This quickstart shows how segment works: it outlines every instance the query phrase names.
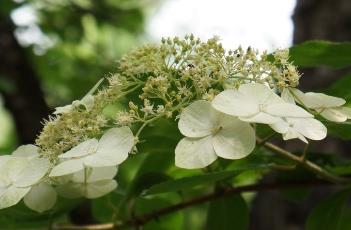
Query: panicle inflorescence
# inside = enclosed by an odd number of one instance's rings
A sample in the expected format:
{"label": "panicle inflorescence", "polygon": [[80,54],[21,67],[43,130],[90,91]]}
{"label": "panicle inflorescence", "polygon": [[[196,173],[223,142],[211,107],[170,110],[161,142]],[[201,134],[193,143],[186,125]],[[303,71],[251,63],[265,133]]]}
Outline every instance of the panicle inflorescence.
{"label": "panicle inflorescence", "polygon": [[[103,132],[111,123],[119,126],[132,125],[138,122],[142,123],[154,118],[163,116],[168,118],[175,115],[191,102],[196,99],[202,99],[210,101],[225,88],[237,88],[242,84],[252,82],[262,83],[281,90],[288,87],[297,87],[300,76],[295,66],[290,63],[288,50],[279,50],[270,55],[266,52],[260,53],[251,47],[244,49],[240,47],[234,50],[226,51],[222,46],[217,36],[204,43],[190,34],[183,39],[177,38],[163,38],[160,45],[146,45],[132,51],[123,57],[118,63],[117,73],[107,78],[109,84],[94,95],[94,107],[89,110],[79,107],[75,107],[69,112],[51,118],[45,122],[45,126],[42,132],[38,137],[36,141],[42,155],[49,156],[51,160],[56,160],[57,156],[61,154],[85,140],[97,136],[101,136]],[[103,110],[107,105],[119,102],[121,98],[127,98],[129,103],[124,110],[118,111],[113,118],[108,118],[103,115]]]}

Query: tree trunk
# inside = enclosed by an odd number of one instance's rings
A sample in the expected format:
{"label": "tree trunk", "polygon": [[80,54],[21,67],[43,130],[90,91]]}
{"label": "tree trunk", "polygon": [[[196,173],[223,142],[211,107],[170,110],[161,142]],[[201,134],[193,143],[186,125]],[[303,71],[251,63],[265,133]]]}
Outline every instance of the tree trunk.
{"label": "tree trunk", "polygon": [[[303,42],[307,40],[314,40],[347,41],[351,40],[351,0],[298,0],[293,17],[294,25],[294,35],[293,40],[294,44]],[[329,189],[312,190],[307,200],[302,200],[299,203],[287,201],[280,192],[263,192],[258,194],[253,203],[252,218],[250,229],[255,230],[279,230],[283,229],[290,230],[295,230],[304,229],[306,220],[310,212],[317,202],[323,199],[332,191]],[[305,91],[309,91],[313,90],[318,91],[329,86],[339,78],[350,72],[350,68],[338,70],[333,70],[326,68],[306,68],[300,70],[303,75],[301,79],[299,88]],[[313,151],[320,152],[325,152],[329,151],[335,153],[350,151],[350,144],[339,140],[329,138],[321,142],[318,142],[318,146],[314,145]],[[297,149],[296,142],[283,142],[282,145],[289,149]],[[275,176],[271,174],[264,178],[265,182],[273,179]]]}
{"label": "tree trunk", "polygon": [[49,109],[46,104],[40,86],[38,79],[27,58],[27,56],[24,50],[18,43],[14,35],[14,26],[9,18],[0,15],[0,91],[4,99],[5,106],[11,113],[14,119],[19,144],[32,143],[41,129],[42,127],[41,120],[49,115]]}
{"label": "tree trunk", "polygon": [[[351,0],[298,0],[293,17],[294,25],[294,35],[293,40],[294,44],[303,42],[307,40],[326,40],[340,42],[347,41],[351,41]],[[304,76],[301,80],[301,88],[307,90],[320,89],[328,86],[334,82],[337,79],[343,76],[350,71],[350,68],[339,70],[331,70],[327,68],[310,68],[301,70]]]}

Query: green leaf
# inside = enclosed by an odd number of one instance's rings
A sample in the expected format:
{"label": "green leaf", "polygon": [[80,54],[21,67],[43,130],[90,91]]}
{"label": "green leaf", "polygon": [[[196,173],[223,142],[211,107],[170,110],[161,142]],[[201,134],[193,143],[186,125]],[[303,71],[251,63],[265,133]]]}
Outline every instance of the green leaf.
{"label": "green leaf", "polygon": [[309,216],[307,220],[306,226],[306,230],[331,230],[329,229],[337,230],[341,230],[341,224],[340,224],[343,214],[344,209],[351,194],[351,190],[348,189],[334,194],[327,199],[319,203],[312,211]]}
{"label": "green leaf", "polygon": [[9,208],[0,210],[0,230],[10,229],[46,229],[49,225],[50,221],[56,222],[54,221],[61,218],[66,214],[82,201],[81,199],[77,199],[73,200],[60,197],[53,210],[47,211],[40,213],[34,211],[25,206],[23,202],[21,202],[16,205]]}
{"label": "green leaf", "polygon": [[351,125],[349,121],[340,123],[327,122],[325,123],[328,129],[328,134],[335,137],[339,138],[343,140],[350,140],[351,138]]}
{"label": "green leaf", "polygon": [[266,168],[271,165],[247,165],[242,167],[235,170],[229,171],[225,171],[208,173],[201,175],[199,175],[188,177],[172,180],[157,184],[151,187],[146,193],[146,195],[163,193],[170,192],[176,192],[181,190],[188,189],[192,188],[196,186],[208,184],[212,184],[216,182],[232,178],[244,171]]}
{"label": "green leaf", "polygon": [[331,95],[344,98],[348,103],[346,104],[350,104],[351,102],[351,93],[350,89],[351,81],[351,74],[348,74],[342,77],[334,83],[329,87],[331,88],[327,89],[327,93]]}
{"label": "green leaf", "polygon": [[155,172],[148,172],[150,173],[141,174],[143,175],[139,176],[133,184],[130,190],[129,196],[137,196],[143,192],[145,190],[151,187],[156,184],[156,185],[162,182],[166,181],[170,179],[170,177],[163,173]]}
{"label": "green leaf", "polygon": [[311,190],[307,188],[305,189],[289,189],[283,190],[281,191],[281,195],[287,200],[291,202],[300,203],[306,200],[307,198],[310,194]]}
{"label": "green leaf", "polygon": [[125,207],[119,207],[119,203],[123,200],[124,196],[123,194],[120,194],[115,191],[96,199],[91,199],[92,205],[92,213],[94,218],[102,223],[111,222],[115,216],[116,211],[123,217],[126,217],[122,214],[124,214],[121,209]]}
{"label": "green leaf", "polygon": [[[142,227],[143,230],[181,230],[183,223],[183,212],[174,212],[167,215],[162,216],[157,219],[152,220]],[[158,198],[148,199],[140,197],[136,199],[134,210],[135,210],[135,215],[141,215],[152,212],[169,206],[172,205],[169,196],[168,199],[156,197]]]}
{"label": "green leaf", "polygon": [[343,211],[340,222],[339,227],[340,225],[339,230],[350,230],[351,228],[351,209],[350,207],[346,207]]}
{"label": "green leaf", "polygon": [[[291,183],[295,182],[312,180],[315,178],[315,175],[310,172],[303,167],[298,165],[299,166],[296,166],[294,170],[288,170],[280,172],[277,176],[277,181],[279,181],[283,183]],[[308,197],[310,195],[311,189],[308,187],[304,188],[293,188],[280,190],[281,195],[287,200],[291,202],[300,203],[304,202]],[[315,157],[319,156],[317,154],[313,154],[311,153],[314,157]],[[293,164],[289,164],[287,165],[291,165]],[[318,162],[318,160],[315,161]]]}
{"label": "green leaf", "polygon": [[346,67],[351,65],[351,43],[349,42],[338,43],[325,41],[308,41],[301,44],[296,45],[290,48],[291,61],[298,66],[303,67],[326,66],[333,68],[341,68]]}
{"label": "green leaf", "polygon": [[172,180],[157,184],[151,187],[146,193],[148,195],[152,194],[156,194],[168,192],[174,192],[186,189],[192,188],[198,185],[209,184],[214,183],[218,181],[227,179],[235,176],[240,172],[236,171],[225,171],[223,172],[207,173],[203,175],[194,176],[182,178],[180,179]]}
{"label": "green leaf", "polygon": [[210,202],[207,219],[207,224],[206,229],[211,230],[215,229],[218,230],[233,230],[231,229],[240,230],[244,230],[248,229],[249,221],[249,211],[246,203],[244,199],[239,195],[235,195],[233,196],[223,197]]}

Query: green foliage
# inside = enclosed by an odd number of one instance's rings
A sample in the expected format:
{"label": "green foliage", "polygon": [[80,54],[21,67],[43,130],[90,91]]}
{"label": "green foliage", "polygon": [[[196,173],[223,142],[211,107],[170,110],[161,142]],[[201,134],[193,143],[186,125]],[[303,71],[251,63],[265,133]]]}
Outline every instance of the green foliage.
{"label": "green foliage", "polygon": [[192,188],[199,186],[203,186],[213,184],[220,181],[224,181],[232,178],[238,175],[243,172],[246,172],[250,170],[257,170],[261,168],[266,168],[271,165],[248,165],[244,167],[237,167],[236,170],[229,171],[225,171],[206,173],[201,175],[197,175],[189,177],[184,177],[179,179],[164,181],[166,182],[156,184],[146,191],[146,195],[163,193],[170,192],[175,192]]}
{"label": "green foliage", "polygon": [[211,230],[215,229],[218,230],[232,230],[230,229],[243,230],[248,229],[249,223],[249,211],[246,203],[244,199],[239,195],[230,196],[224,197],[211,201],[209,206],[207,220],[207,224],[206,229]]}
{"label": "green foliage", "polygon": [[110,73],[115,71],[117,59],[123,54],[133,48],[138,42],[138,38],[143,32],[145,17],[145,11],[154,6],[151,4],[146,6],[142,2],[134,1],[100,1],[86,0],[64,1],[49,1],[27,0],[19,4],[10,4],[13,6],[6,11],[8,15],[12,9],[28,5],[33,8],[38,17],[38,25],[51,44],[48,48],[42,45],[35,44],[32,46],[34,53],[30,49],[27,56],[40,78],[47,100],[51,106],[55,106],[59,104],[63,104],[82,97],[93,84],[102,77]]}
{"label": "green foliage", "polygon": [[318,204],[312,211],[309,216],[306,225],[306,230],[331,230],[329,229],[338,230],[346,230],[345,225],[350,226],[350,219],[346,222],[343,218],[344,213],[347,202],[351,194],[350,189],[349,189],[333,194],[332,196]]}
{"label": "green foliage", "polygon": [[[351,74],[346,74],[348,75],[343,76],[338,80],[334,83],[332,85],[328,90],[327,88],[328,93],[332,94],[330,95],[335,95],[335,96],[344,98],[347,102],[348,105],[351,105],[351,93],[350,89],[351,81]],[[351,63],[349,63],[349,66],[351,66]]]}
{"label": "green foliage", "polygon": [[[178,230],[182,229],[183,219],[183,213],[181,212],[175,212],[168,215],[163,216],[158,219],[153,220],[144,226],[143,229],[152,230],[156,229],[163,230]],[[151,199],[143,198],[138,198],[135,202],[135,214],[137,215],[141,215],[145,213],[149,213],[158,209],[166,207],[172,204],[169,197],[167,198],[169,199],[161,198],[155,198]]]}
{"label": "green foliage", "polygon": [[65,215],[81,202],[81,200],[70,200],[61,198],[57,203],[53,210],[42,213],[38,213],[34,211],[30,210],[22,203],[8,209],[0,210],[0,223],[1,229],[40,229],[47,228],[52,222],[55,218],[56,221],[65,220],[67,216]]}
{"label": "green foliage", "polygon": [[341,68],[346,67],[351,65],[351,55],[350,57],[351,49],[351,42],[338,43],[325,41],[309,41],[293,46],[290,50],[291,59],[297,66],[304,67],[327,66],[333,68]]}

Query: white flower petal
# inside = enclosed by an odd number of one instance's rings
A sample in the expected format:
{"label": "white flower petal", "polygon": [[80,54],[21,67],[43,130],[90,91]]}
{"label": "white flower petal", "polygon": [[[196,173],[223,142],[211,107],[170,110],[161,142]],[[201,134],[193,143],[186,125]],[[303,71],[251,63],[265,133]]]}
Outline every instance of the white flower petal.
{"label": "white flower petal", "polygon": [[84,105],[86,109],[86,110],[90,111],[93,108],[94,104],[94,96],[90,95],[87,95],[81,99],[80,104]]}
{"label": "white flower petal", "polygon": [[290,89],[284,88],[282,92],[281,97],[285,102],[293,104],[297,104],[295,103],[295,99],[294,97],[289,90]]}
{"label": "white flower petal", "polygon": [[16,181],[21,173],[27,165],[29,161],[28,158],[20,157],[12,157],[11,155],[11,157],[7,159],[6,163],[0,168],[0,185],[1,187],[5,187],[11,184]]}
{"label": "white flower petal", "polygon": [[285,120],[281,119],[280,121],[272,124],[269,124],[270,127],[275,131],[282,134],[288,132],[289,128],[289,125]]}
{"label": "white flower petal", "polygon": [[192,138],[184,138],[180,141],[176,147],[175,152],[175,163],[177,167],[189,169],[203,168],[209,165],[217,159],[217,155],[215,153],[212,142],[212,137],[208,136],[203,138],[198,139]]}
{"label": "white flower petal", "polygon": [[297,138],[302,141],[306,143],[307,144],[308,144],[308,140],[302,135],[298,133],[298,137]]}
{"label": "white flower petal", "polygon": [[24,188],[18,188],[12,185],[10,186],[0,194],[0,209],[6,208],[17,204],[29,191],[30,189],[30,187]]}
{"label": "white flower petal", "polygon": [[307,139],[302,135],[295,130],[293,129],[289,129],[289,131],[288,132],[283,134],[283,140],[288,140],[297,138],[306,143],[308,143]]}
{"label": "white flower petal", "polygon": [[39,183],[41,184],[32,187],[28,193],[24,196],[24,203],[25,203],[27,207],[40,213],[50,209],[55,205],[57,199],[57,195],[55,190],[49,184],[45,183]]}
{"label": "white flower petal", "polygon": [[294,129],[290,128],[289,129],[286,133],[285,133],[281,136],[283,136],[283,140],[288,140],[298,138],[299,136],[298,132]]}
{"label": "white flower petal", "polygon": [[312,140],[321,140],[325,138],[327,134],[327,128],[319,121],[315,119],[311,118],[291,118],[287,120],[289,120],[293,121],[294,125],[293,126],[296,131],[301,134],[305,137]]}
{"label": "white flower petal", "polygon": [[313,117],[313,115],[307,112],[307,111],[300,107],[296,105],[288,103],[277,103],[275,104],[266,105],[268,106],[265,108],[265,112],[272,115],[282,117],[292,117],[305,118],[309,118]]}
{"label": "white flower petal", "polygon": [[86,157],[84,161],[84,164],[91,167],[96,167],[115,166],[120,164],[127,159],[128,155],[132,148],[134,144],[134,137],[129,127],[122,127],[120,128],[114,128],[107,131],[101,138],[99,142],[97,153]]}
{"label": "white flower petal", "polygon": [[0,158],[0,172],[2,172],[1,169],[2,167],[6,167],[7,162],[12,158],[14,158],[10,155],[1,155]]}
{"label": "white flower petal", "polygon": [[[3,161],[3,167],[0,168],[0,188],[2,187],[6,187],[10,185],[14,181],[10,177],[8,173],[8,166],[6,164],[7,161]],[[8,158],[7,160],[9,160]]]}
{"label": "white flower petal", "polygon": [[[103,180],[112,179],[116,176],[117,172],[117,167],[113,166],[112,167],[108,167],[90,168],[85,168],[85,169],[73,174],[72,181],[74,182],[81,183],[85,182],[85,181],[89,183],[98,181]],[[86,178],[85,179],[85,174],[88,177]]]}
{"label": "white flower petal", "polygon": [[323,109],[320,115],[326,119],[335,122],[343,122],[347,120],[348,118],[347,110],[346,112],[343,108],[345,107],[338,107],[334,108],[329,108]]}
{"label": "white flower petal", "polygon": [[72,104],[68,105],[60,107],[56,107],[54,113],[52,114],[61,114],[68,113],[72,111],[73,106],[71,105]]}
{"label": "white flower petal", "polygon": [[291,89],[291,92],[299,99],[297,100],[300,104],[303,103],[306,107],[311,108],[315,108],[315,109],[319,108],[323,108],[336,107],[344,105],[346,102],[344,99],[327,95],[322,93],[318,93],[310,92],[304,94],[304,93],[297,89]]}
{"label": "white flower petal", "polygon": [[99,181],[91,183],[86,184],[85,193],[85,197],[89,199],[92,199],[97,198],[103,196],[113,191],[117,186],[117,182],[114,180],[101,180],[103,181]]}
{"label": "white flower petal", "polygon": [[348,117],[346,118],[351,119],[351,108],[349,107],[344,106],[344,107],[339,108],[342,110],[342,114],[343,113]]}
{"label": "white flower petal", "polygon": [[255,143],[256,141],[255,137],[255,133],[252,127],[248,123],[241,121],[236,118],[228,116],[223,116],[220,121],[220,125],[222,128],[218,133],[213,136],[212,141],[215,152],[220,157],[228,159],[239,159],[245,157],[251,153],[255,147]]}
{"label": "white flower petal", "polygon": [[17,178],[14,182],[15,186],[20,187],[25,187],[33,185],[43,178],[48,171],[51,165],[49,160],[48,159],[40,158],[36,157],[36,158],[31,159],[26,166],[17,177]]}
{"label": "white flower petal", "polygon": [[306,106],[310,108],[321,108],[336,107],[344,105],[346,102],[344,99],[332,96],[331,96],[321,93],[307,92],[309,93],[305,93],[304,101],[303,101]]}
{"label": "white flower petal", "polygon": [[305,94],[300,90],[296,88],[289,88],[289,90],[294,97],[295,98],[299,99],[297,101],[298,103],[300,99],[302,102],[305,96]]}
{"label": "white flower petal", "polygon": [[[0,173],[1,171],[2,173],[1,168],[6,166],[6,163],[13,157],[9,155],[1,155],[0,158]],[[0,186],[1,188],[1,184]]]}
{"label": "white flower petal", "polygon": [[257,104],[263,104],[280,103],[284,101],[278,96],[278,95],[274,93],[274,91],[267,86],[263,84],[255,83],[250,83],[248,84],[244,84],[239,87],[239,92],[245,95],[246,98],[250,98],[252,102],[253,101],[256,101]]}
{"label": "white flower petal", "polygon": [[262,112],[260,112],[250,117],[239,117],[240,120],[251,123],[255,123],[272,124],[280,121],[281,118],[279,117],[273,116],[269,114]]}
{"label": "white flower petal", "polygon": [[215,111],[212,107],[210,102],[202,100],[194,102],[184,109],[180,115],[180,118],[178,124],[179,129],[182,134],[188,137],[203,137],[211,134],[211,130],[214,126],[216,122],[217,117],[219,116],[219,112]]}
{"label": "white flower petal", "polygon": [[54,167],[49,175],[50,177],[54,177],[61,176],[73,173],[82,170],[84,167],[84,163],[83,165],[84,159],[85,158],[80,158],[82,159],[75,159],[67,160],[61,163]]}
{"label": "white flower petal", "polygon": [[258,99],[254,98],[249,95],[246,95],[242,93],[237,90],[230,89],[222,92],[216,96],[212,102],[212,106],[217,110],[221,112],[229,115],[238,116],[251,116],[259,112],[259,104]]}
{"label": "white flower petal", "polygon": [[69,158],[80,157],[95,153],[97,149],[98,144],[98,140],[94,138],[85,141],[74,147],[65,153],[60,155],[59,154],[59,158]]}
{"label": "white flower petal", "polygon": [[78,198],[84,196],[85,190],[85,186],[81,183],[76,183],[70,182],[72,183],[64,184],[60,185],[56,187],[56,192],[61,196],[67,198],[73,199]]}
{"label": "white flower petal", "polygon": [[29,158],[38,156],[38,149],[40,149],[36,146],[31,144],[26,144],[28,145],[23,145],[18,147],[12,154],[12,156],[17,157],[29,157]]}

